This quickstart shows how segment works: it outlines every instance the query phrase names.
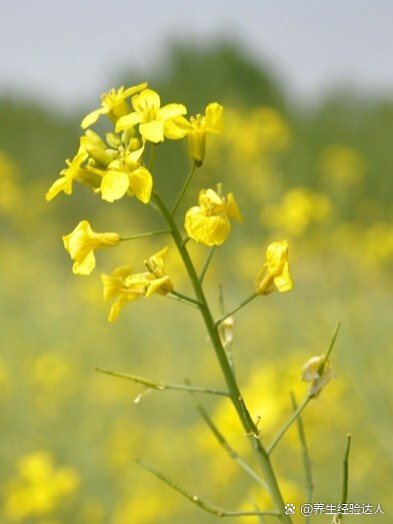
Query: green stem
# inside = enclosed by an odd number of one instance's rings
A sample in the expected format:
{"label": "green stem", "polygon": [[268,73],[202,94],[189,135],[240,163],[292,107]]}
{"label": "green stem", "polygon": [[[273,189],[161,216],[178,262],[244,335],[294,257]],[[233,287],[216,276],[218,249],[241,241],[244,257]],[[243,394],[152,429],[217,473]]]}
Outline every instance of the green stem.
{"label": "green stem", "polygon": [[183,294],[174,290],[172,292],[171,290],[171,295],[173,295],[183,300],[194,304],[199,307],[200,306],[200,302],[197,300],[193,298]]}
{"label": "green stem", "polygon": [[214,423],[209,415],[202,405],[198,402],[195,395],[191,393],[193,397],[196,409],[197,409],[200,415],[214,435],[219,443],[231,458],[237,462],[244,470],[252,478],[265,490],[270,491],[267,485],[251,467],[251,466],[244,461],[240,456],[229,444],[225,438]]}
{"label": "green stem", "polygon": [[199,276],[199,282],[202,284],[204,278],[207,270],[213,257],[216,250],[216,246],[213,246],[209,251],[208,255]]}
{"label": "green stem", "polygon": [[338,321],[337,323],[334,331],[327,351],[325,356],[321,362],[321,363],[317,371],[320,377],[321,375],[322,377],[326,363],[327,363],[334,346],[337,337],[341,326],[341,321]]}
{"label": "green stem", "polygon": [[342,493],[341,504],[345,504],[347,500],[348,490],[348,461],[350,449],[351,441],[351,434],[347,434],[347,442],[345,451],[344,455],[343,466],[343,482]]}
{"label": "green stem", "polygon": [[273,450],[285,433],[295,420],[296,420],[312,398],[311,396],[307,396],[296,410],[291,416],[279,432],[268,447],[267,450],[269,456]]}
{"label": "green stem", "polygon": [[168,234],[172,233],[171,232],[170,230],[158,230],[160,231],[142,233],[126,237],[122,237],[121,236],[120,241],[125,241],[138,239],[163,235]]}
{"label": "green stem", "polygon": [[247,409],[230,365],[224,348],[222,344],[213,318],[190,256],[187,249],[183,244],[183,239],[171,214],[156,191],[152,194],[156,202],[168,224],[172,232],[172,235],[179,252],[192,283],[197,299],[200,303],[200,310],[222,371],[227,385],[231,400],[254,449],[260,467],[264,475],[282,522],[288,524],[292,522],[289,516],[284,513],[284,502],[268,455],[260,440],[259,430],[252,419]]}
{"label": "green stem", "polygon": [[206,388],[202,387],[168,383],[160,382],[155,382],[151,380],[146,378],[113,371],[95,367],[95,370],[108,375],[126,379],[136,383],[141,384],[147,387],[152,389],[161,391],[166,390],[177,390],[191,392],[196,393],[200,393],[216,395],[221,396],[229,396],[229,393],[225,391],[210,388]]}
{"label": "green stem", "polygon": [[[297,420],[299,437],[301,445],[305,475],[306,483],[307,499],[307,503],[312,504],[313,493],[314,487],[314,480],[312,470],[312,463],[309,454],[302,420],[300,414],[298,414]],[[294,411],[297,412],[298,408],[295,397],[293,393],[291,393],[291,398]],[[309,524],[312,515],[305,515],[305,524]]]}
{"label": "green stem", "polygon": [[242,302],[234,309],[216,320],[215,325],[217,326],[227,319],[229,317],[233,315],[245,306],[255,298],[256,298],[257,294],[254,292]]}
{"label": "green stem", "polygon": [[171,214],[174,215],[186,191],[195,171],[197,166],[198,165],[194,162],[188,174],[184,184],[178,197],[171,211]]}
{"label": "green stem", "polygon": [[165,474],[136,458],[135,461],[144,469],[148,471],[177,491],[194,504],[205,511],[219,517],[233,517],[256,516],[280,516],[279,512],[271,511],[230,511],[224,510],[212,504],[208,501],[197,496],[189,492],[184,488],[168,477]]}
{"label": "green stem", "polygon": [[162,296],[169,299],[175,300],[179,302],[187,305],[197,309],[199,310],[199,307],[194,301],[192,302],[179,297],[179,296],[174,295],[171,293],[172,294],[162,295]]}

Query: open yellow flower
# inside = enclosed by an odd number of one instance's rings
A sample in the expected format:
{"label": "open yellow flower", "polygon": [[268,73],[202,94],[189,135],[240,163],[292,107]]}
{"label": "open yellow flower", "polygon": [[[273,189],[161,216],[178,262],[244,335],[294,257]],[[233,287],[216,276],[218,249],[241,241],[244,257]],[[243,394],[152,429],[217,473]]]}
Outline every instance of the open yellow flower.
{"label": "open yellow flower", "polygon": [[188,236],[196,241],[208,246],[219,245],[223,243],[229,234],[231,227],[229,218],[234,219],[241,223],[243,219],[237,204],[232,193],[230,193],[225,197],[221,196],[211,189],[200,191],[198,205],[191,208],[187,211],[185,219],[185,227]]}
{"label": "open yellow flower", "polygon": [[145,263],[146,267],[148,268],[151,275],[154,275],[155,278],[151,280],[148,291],[145,296],[147,298],[156,291],[160,294],[166,294],[172,292],[174,288],[172,283],[169,278],[164,269],[164,261],[166,254],[167,256],[168,248],[167,246],[161,250],[148,259]]}
{"label": "open yellow flower", "polygon": [[266,256],[267,260],[257,276],[255,284],[255,292],[259,295],[266,295],[276,290],[280,292],[286,292],[291,290],[293,286],[292,279],[289,272],[288,253],[288,243],[286,239],[281,241],[273,242],[268,246]]}
{"label": "open yellow flower", "polygon": [[89,157],[84,147],[84,141],[82,136],[78,152],[72,160],[67,159],[66,162],[68,166],[60,172],[60,176],[52,185],[46,193],[46,201],[50,201],[54,198],[61,192],[63,192],[68,195],[72,194],[73,181],[77,179],[82,169],[81,164]]}
{"label": "open yellow flower", "polygon": [[137,299],[143,296],[148,299],[154,292],[164,295],[173,291],[173,286],[169,278],[164,269],[164,259],[168,251],[166,247],[148,259],[145,264],[150,271],[147,272],[132,274],[130,266],[125,266],[118,268],[110,275],[102,274],[102,279],[104,287],[104,300],[116,299],[111,308],[108,319],[111,323],[118,318],[120,312],[126,303]]}
{"label": "open yellow flower", "polygon": [[94,250],[118,245],[120,241],[120,236],[116,233],[95,233],[87,220],[82,220],[71,233],[62,237],[65,249],[74,261],[73,268],[73,273],[81,275],[89,275],[95,267],[96,263]]}
{"label": "open yellow flower", "polygon": [[129,105],[125,100],[140,91],[146,88],[148,84],[145,82],[127,89],[122,86],[116,91],[115,89],[111,89],[108,93],[103,93],[101,96],[102,101],[101,108],[95,110],[87,115],[82,121],[81,126],[84,129],[95,123],[101,115],[107,115],[114,123],[121,117],[129,113],[130,109]]}
{"label": "open yellow flower", "polygon": [[114,322],[118,317],[122,309],[127,302],[135,300],[144,295],[145,285],[145,279],[138,283],[134,281],[133,285],[126,286],[126,280],[131,274],[132,270],[131,266],[122,266],[113,271],[112,275],[101,274],[104,291],[104,301],[115,299],[115,300],[111,307],[108,317],[108,322]]}
{"label": "open yellow flower", "polygon": [[188,138],[190,158],[196,162],[199,166],[202,165],[205,155],[206,133],[220,134],[223,130],[223,107],[217,103],[210,103],[206,108],[204,115],[199,115],[193,116],[188,120],[181,116],[176,118],[168,124],[168,132],[169,138],[181,138],[186,135]]}
{"label": "open yellow flower", "polygon": [[155,91],[145,88],[142,92],[132,97],[132,104],[134,112],[121,117],[116,124],[116,132],[132,128],[139,124],[139,131],[144,138],[154,143],[158,143],[163,141],[166,134],[165,126],[166,122],[176,117],[183,115],[187,113],[186,107],[182,104],[171,103],[161,107],[161,103],[159,95]]}
{"label": "open yellow flower", "polygon": [[123,197],[126,193],[132,196],[134,195],[141,201],[146,204],[149,202],[153,185],[152,177],[149,171],[141,164],[140,159],[144,149],[144,145],[137,150],[125,153],[124,157],[112,161],[108,166],[107,170],[103,176],[100,187],[102,198],[110,203]]}

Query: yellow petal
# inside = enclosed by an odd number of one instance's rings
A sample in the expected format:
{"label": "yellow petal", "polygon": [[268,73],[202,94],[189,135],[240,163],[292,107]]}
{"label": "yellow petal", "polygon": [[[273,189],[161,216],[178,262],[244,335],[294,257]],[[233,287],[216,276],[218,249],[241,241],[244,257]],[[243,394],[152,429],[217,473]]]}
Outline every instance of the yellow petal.
{"label": "yellow petal", "polygon": [[126,298],[122,295],[120,295],[114,303],[111,308],[108,317],[108,322],[112,322],[116,321],[118,317],[126,302]]}
{"label": "yellow petal", "polygon": [[160,98],[158,94],[154,91],[149,89],[145,89],[139,94],[132,96],[132,105],[135,111],[144,116],[150,115],[154,115],[153,118],[154,118],[160,107]]}
{"label": "yellow petal", "polygon": [[199,207],[194,207],[187,211],[185,222],[185,226],[188,236],[196,241],[208,246],[219,245],[223,243],[229,234],[231,228],[230,223],[227,217],[218,215],[211,216],[207,216],[201,213]]}
{"label": "yellow petal", "polygon": [[152,177],[150,173],[147,169],[143,167],[139,167],[131,172],[129,176],[130,187],[133,192],[138,199],[145,204],[149,203],[153,184]]}
{"label": "yellow petal", "polygon": [[158,143],[164,141],[164,121],[154,120],[144,124],[140,124],[139,130],[141,134],[145,139],[150,141],[154,143]]}
{"label": "yellow petal", "polygon": [[121,198],[125,195],[129,188],[130,184],[130,179],[127,173],[114,170],[110,170],[105,175],[102,180],[101,185],[101,194],[103,199],[109,202],[113,202]]}
{"label": "yellow petal", "polygon": [[226,208],[227,216],[232,219],[234,219],[241,223],[243,222],[243,217],[241,213],[237,203],[233,195],[233,193],[228,193],[226,199]]}
{"label": "yellow petal", "polygon": [[169,281],[169,277],[168,276],[164,276],[164,277],[152,279],[150,283],[145,295],[145,298],[149,298],[153,293],[160,290],[161,286],[165,285]]}
{"label": "yellow petal", "polygon": [[135,86],[130,87],[125,90],[123,94],[123,97],[124,99],[130,97],[136,93],[146,88],[148,84],[146,81]]}
{"label": "yellow petal", "polygon": [[223,113],[223,108],[220,104],[216,103],[211,103],[207,106],[205,114],[206,116],[205,124],[205,128],[207,132],[218,134],[223,132],[223,119],[222,117]]}
{"label": "yellow petal", "polygon": [[69,195],[72,193],[72,178],[64,176],[62,176],[55,181],[49,189],[45,196],[46,197],[46,201],[50,201],[58,195],[62,191]]}
{"label": "yellow petal", "polygon": [[89,127],[95,123],[101,115],[108,113],[108,108],[103,107],[98,109],[97,109],[85,116],[83,120],[82,121],[81,126],[84,130],[88,127]]}
{"label": "yellow petal", "polygon": [[74,262],[72,270],[74,274],[83,275],[88,275],[92,272],[96,264],[96,260],[92,248],[83,258]]}
{"label": "yellow petal", "polygon": [[187,113],[187,111],[186,107],[182,104],[171,103],[166,105],[159,109],[157,116],[157,119],[164,120],[172,119],[173,118],[178,117]]}
{"label": "yellow petal", "polygon": [[178,140],[183,138],[187,135],[188,131],[182,127],[179,127],[175,121],[170,119],[165,121],[164,130],[164,134],[165,138],[172,140]]}
{"label": "yellow petal", "polygon": [[282,269],[282,270],[281,274],[280,274],[273,279],[274,283],[277,288],[278,292],[287,292],[293,289],[293,284],[292,279],[289,272],[289,266],[287,261]]}
{"label": "yellow petal", "polygon": [[142,121],[142,119],[141,115],[135,112],[133,112],[129,114],[121,117],[117,120],[115,130],[117,132],[123,131],[123,130],[131,128],[138,124]]}

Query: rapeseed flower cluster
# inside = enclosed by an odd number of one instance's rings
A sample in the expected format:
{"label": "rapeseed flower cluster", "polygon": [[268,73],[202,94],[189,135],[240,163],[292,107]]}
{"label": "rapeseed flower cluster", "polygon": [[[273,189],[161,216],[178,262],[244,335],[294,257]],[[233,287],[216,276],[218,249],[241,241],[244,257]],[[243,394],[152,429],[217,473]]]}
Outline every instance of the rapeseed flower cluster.
{"label": "rapeseed flower cluster", "polygon": [[[153,173],[155,147],[166,140],[180,140],[187,137],[189,156],[194,166],[170,214],[173,220],[178,205],[196,168],[200,168],[205,158],[207,134],[219,134],[223,132],[223,107],[217,102],[208,104],[204,113],[188,117],[185,105],[178,103],[162,104],[160,96],[144,82],[126,89],[123,86],[102,95],[101,107],[88,114],[82,121],[81,126],[86,132],[80,138],[78,151],[72,159],[66,161],[67,166],[46,193],[46,199],[50,201],[62,192],[68,195],[72,193],[74,181],[88,186],[104,200],[112,203],[126,196],[134,197],[145,205],[149,204],[153,196],[155,201],[153,205],[161,210],[165,205],[161,200],[155,187]],[[114,300],[108,318],[111,322],[117,319],[125,304],[142,296],[147,298],[156,293],[163,295],[171,294],[180,298],[164,268],[164,259],[169,248],[165,247],[144,262],[148,271],[134,274],[128,264],[114,269],[111,274],[102,273],[105,300]],[[231,220],[243,223],[243,217],[233,193],[223,194],[221,182],[215,190],[211,188],[199,190],[198,205],[191,206],[185,214],[184,225],[186,238],[209,247],[223,245],[231,231]],[[95,250],[116,246],[122,241],[156,234],[150,233],[124,237],[114,232],[98,233],[93,230],[87,220],[82,220],[71,233],[63,236],[64,246],[73,261],[73,273],[80,275],[89,275],[96,266]],[[271,244],[268,248],[268,260],[262,269],[256,283],[256,294],[267,294],[276,289],[281,292],[291,290],[292,284],[288,267],[288,244],[284,241]],[[105,115],[114,127],[103,138],[89,128]],[[168,232],[173,234],[173,225]],[[267,276],[262,277],[267,269]]]}

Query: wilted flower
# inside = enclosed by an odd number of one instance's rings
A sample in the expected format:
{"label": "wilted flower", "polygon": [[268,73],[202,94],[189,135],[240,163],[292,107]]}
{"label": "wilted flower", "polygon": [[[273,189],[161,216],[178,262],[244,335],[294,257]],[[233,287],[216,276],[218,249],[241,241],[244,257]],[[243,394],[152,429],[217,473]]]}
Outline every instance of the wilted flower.
{"label": "wilted flower", "polygon": [[95,233],[87,220],[82,220],[71,233],[62,237],[65,249],[74,261],[73,268],[73,273],[81,275],[89,275],[94,269],[96,262],[94,254],[94,250],[118,245],[120,241],[120,236],[116,233]]}
{"label": "wilted flower", "polygon": [[321,365],[324,360],[324,356],[315,356],[310,359],[304,366],[302,370],[302,380],[306,382],[312,382],[309,391],[308,395],[316,398],[329,381],[336,376],[333,371],[329,361],[325,361],[324,365],[322,370]]}
{"label": "wilted flower", "polygon": [[291,276],[289,272],[288,253],[288,243],[286,239],[269,244],[266,255],[267,260],[257,276],[255,284],[255,292],[259,295],[265,294],[266,295],[276,290],[280,292],[286,292],[291,290],[293,285]]}
{"label": "wilted flower", "polygon": [[185,228],[189,237],[207,246],[219,245],[223,243],[229,234],[231,227],[229,218],[242,222],[242,216],[232,193],[230,193],[224,198],[211,189],[206,190],[201,190],[199,194],[199,205],[191,208],[187,211],[185,219]]}

